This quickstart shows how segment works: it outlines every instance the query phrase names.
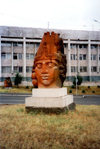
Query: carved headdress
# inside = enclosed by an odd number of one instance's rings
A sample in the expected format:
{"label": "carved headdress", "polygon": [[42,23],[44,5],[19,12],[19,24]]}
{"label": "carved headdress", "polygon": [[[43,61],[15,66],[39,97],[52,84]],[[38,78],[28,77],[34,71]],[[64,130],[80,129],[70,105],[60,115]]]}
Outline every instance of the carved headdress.
{"label": "carved headdress", "polygon": [[62,85],[66,77],[66,56],[64,54],[64,50],[62,37],[61,39],[59,36],[60,35],[53,32],[50,34],[48,31],[46,34],[45,32],[41,42],[35,57],[34,62],[33,68],[32,71],[32,80],[33,80],[32,82],[34,86],[38,86],[36,78],[34,69],[35,67],[36,62],[40,60],[48,59],[55,60],[57,61],[59,65],[60,77],[62,83]]}

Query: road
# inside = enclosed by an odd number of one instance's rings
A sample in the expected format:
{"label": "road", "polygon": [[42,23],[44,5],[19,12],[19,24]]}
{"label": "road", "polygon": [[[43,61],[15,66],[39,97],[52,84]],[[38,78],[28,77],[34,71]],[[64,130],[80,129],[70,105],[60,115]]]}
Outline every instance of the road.
{"label": "road", "polygon": [[[27,95],[21,94],[17,95],[19,94],[0,94],[0,105],[3,104],[24,104],[25,102],[25,98],[30,96],[32,95]],[[74,96],[74,101],[76,104],[87,105],[100,105],[100,95],[96,95],[98,96],[84,96],[86,97],[80,96]]]}
{"label": "road", "polygon": [[100,105],[100,96],[99,95],[97,96],[84,96],[86,97],[80,96],[74,96],[74,100],[76,104],[87,105]]}

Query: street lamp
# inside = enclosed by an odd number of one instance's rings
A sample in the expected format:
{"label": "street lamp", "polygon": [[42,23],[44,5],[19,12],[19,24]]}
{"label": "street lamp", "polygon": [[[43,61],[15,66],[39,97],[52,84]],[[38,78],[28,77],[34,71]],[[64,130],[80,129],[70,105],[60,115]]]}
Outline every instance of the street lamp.
{"label": "street lamp", "polygon": [[75,49],[75,61],[76,73],[76,80],[75,78],[76,84],[76,96],[77,94],[77,80],[78,82],[77,77],[77,57],[76,46]]}
{"label": "street lamp", "polygon": [[96,20],[95,18],[94,21],[95,22],[100,23],[100,21]]}
{"label": "street lamp", "polygon": [[100,21],[96,19],[92,20],[96,23],[100,24]]}

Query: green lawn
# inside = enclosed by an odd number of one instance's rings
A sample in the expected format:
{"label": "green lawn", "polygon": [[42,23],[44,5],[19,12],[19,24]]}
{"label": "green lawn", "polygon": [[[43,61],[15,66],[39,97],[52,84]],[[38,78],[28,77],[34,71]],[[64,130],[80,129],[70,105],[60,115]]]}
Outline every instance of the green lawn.
{"label": "green lawn", "polygon": [[75,111],[70,111],[66,114],[62,114],[58,115],[54,114],[47,114],[39,113],[41,114],[30,113],[30,114],[25,112],[25,106],[23,105],[12,105],[8,106],[0,106],[0,149],[99,149],[100,147],[100,106],[85,106],[77,105]]}
{"label": "green lawn", "polygon": [[[79,88],[78,86],[77,93],[79,95],[84,95],[82,94],[89,95],[100,95],[100,87],[94,86],[89,87],[87,86],[80,86]],[[25,87],[21,87],[17,88],[15,87],[11,88],[7,89],[9,88],[0,87],[0,93],[32,93],[32,87],[27,88]],[[76,92],[76,89],[74,88],[73,90],[73,88],[69,86],[67,87],[68,91],[68,94],[74,94],[75,96]]]}
{"label": "green lawn", "polygon": [[28,88],[28,90],[26,87],[22,87],[16,88],[17,87],[8,88],[0,87],[0,93],[31,93],[32,91],[32,87]]}
{"label": "green lawn", "polygon": [[[77,89],[77,94],[80,95],[100,95],[100,87],[94,86],[79,86]],[[75,96],[76,92],[76,88],[73,89],[72,87],[68,87],[68,93],[70,94],[74,94]],[[72,91],[72,93],[69,92]]]}

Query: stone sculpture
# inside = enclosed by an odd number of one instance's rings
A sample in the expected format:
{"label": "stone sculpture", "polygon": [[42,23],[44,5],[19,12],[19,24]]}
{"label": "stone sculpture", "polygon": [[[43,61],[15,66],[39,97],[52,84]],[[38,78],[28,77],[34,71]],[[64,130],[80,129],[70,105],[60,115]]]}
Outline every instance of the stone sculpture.
{"label": "stone sculpture", "polygon": [[4,87],[12,87],[11,77],[10,79],[10,77],[6,77],[4,81]]}
{"label": "stone sculpture", "polygon": [[58,88],[62,87],[64,81],[66,77],[66,56],[64,54],[63,40],[58,36],[60,35],[53,32],[51,34],[48,32],[46,33],[44,33],[44,35],[40,44],[39,48],[35,57],[34,63],[32,71],[32,82],[35,87],[42,88]]}
{"label": "stone sculpture", "polygon": [[35,57],[32,72],[32,82],[35,88],[32,91],[32,97],[29,97],[25,99],[25,107],[27,112],[32,111],[42,111],[47,113],[52,112],[57,113],[64,112],[67,110],[65,109],[70,109],[73,107],[75,107],[75,105],[73,101],[73,95],[67,95],[67,88],[63,88],[63,83],[66,77],[66,56],[64,55],[64,51],[63,42],[61,38],[60,39],[59,34],[52,32],[51,35],[48,31],[46,34],[45,32],[41,42],[38,50]]}

